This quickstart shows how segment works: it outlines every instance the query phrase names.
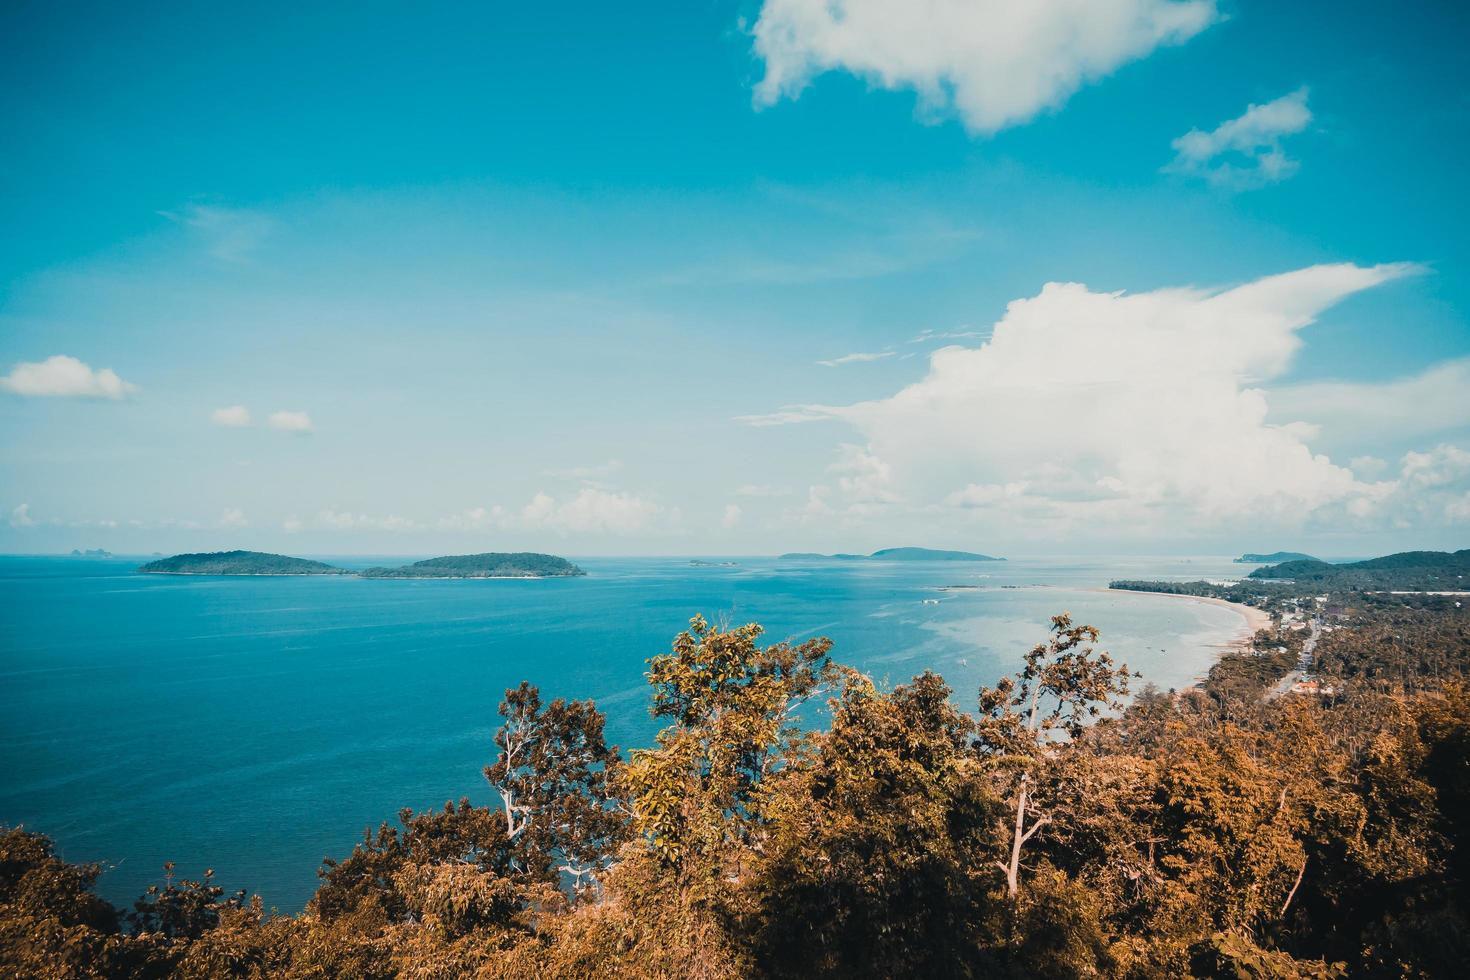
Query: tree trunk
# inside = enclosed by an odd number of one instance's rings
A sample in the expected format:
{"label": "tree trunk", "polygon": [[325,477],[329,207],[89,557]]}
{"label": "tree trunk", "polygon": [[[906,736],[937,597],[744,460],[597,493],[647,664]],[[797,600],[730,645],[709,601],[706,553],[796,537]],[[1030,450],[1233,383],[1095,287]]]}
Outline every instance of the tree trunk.
{"label": "tree trunk", "polygon": [[1009,898],[1014,899],[1018,892],[1019,864],[1024,835],[1024,818],[1028,795],[1027,784],[1027,776],[1023,775],[1018,792],[1010,860],[1006,867],[1007,893]]}

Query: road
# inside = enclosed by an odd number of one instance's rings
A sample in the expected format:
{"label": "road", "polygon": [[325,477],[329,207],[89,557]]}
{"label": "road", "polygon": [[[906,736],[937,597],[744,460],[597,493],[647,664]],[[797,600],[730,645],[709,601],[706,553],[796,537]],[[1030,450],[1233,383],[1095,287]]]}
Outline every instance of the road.
{"label": "road", "polygon": [[1266,693],[1265,699],[1269,701],[1288,693],[1295,684],[1303,680],[1312,663],[1312,657],[1321,635],[1321,616],[1314,616],[1311,622],[1310,634],[1303,644],[1296,669],[1288,673]]}

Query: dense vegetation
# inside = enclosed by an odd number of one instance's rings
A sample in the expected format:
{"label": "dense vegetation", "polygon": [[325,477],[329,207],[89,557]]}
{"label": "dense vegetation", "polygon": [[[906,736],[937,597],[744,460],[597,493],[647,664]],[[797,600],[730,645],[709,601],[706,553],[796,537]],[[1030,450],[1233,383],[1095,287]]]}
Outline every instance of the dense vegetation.
{"label": "dense vegetation", "polygon": [[1470,548],[1455,552],[1405,552],[1354,563],[1332,564],[1313,559],[1286,562],[1253,570],[1249,577],[1259,579],[1286,579],[1340,589],[1414,590],[1419,591],[1470,590]]}
{"label": "dense vegetation", "polygon": [[372,568],[359,573],[363,578],[449,578],[564,577],[586,575],[580,567],[560,557],[536,553],[485,553],[471,555],[438,557],[395,568]]}
{"label": "dense vegetation", "polygon": [[236,550],[225,552],[182,554],[156,560],[142,565],[138,570],[145,573],[208,575],[282,575],[349,574],[345,570],[317,561],[266,553]]}
{"label": "dense vegetation", "polygon": [[788,553],[778,556],[782,559],[823,560],[848,560],[857,561],[868,560],[891,561],[1004,561],[1005,559],[965,551],[941,550],[913,547],[899,547],[878,550],[868,555],[842,553],[827,555],[816,553]]}
{"label": "dense vegetation", "polygon": [[1314,557],[1303,553],[1279,551],[1268,554],[1247,553],[1235,559],[1235,563],[1254,563],[1271,564],[1297,560],[1318,561]]}
{"label": "dense vegetation", "polygon": [[[1470,618],[1451,601],[1362,596],[1335,612],[1317,658],[1340,682],[1332,698],[1262,695],[1301,652],[1301,630],[1261,630],[1251,648],[1222,658],[1203,687],[1175,693],[1145,688],[1123,709],[1129,673],[1096,648],[1097,631],[1060,615],[1014,676],[961,698],[930,672],[890,691],[833,660],[827,639],[759,646],[760,627],[715,628],[698,617],[649,668],[653,713],[666,724],[653,745],[624,756],[604,741],[602,716],[590,702],[545,701],[527,684],[506,693],[487,777],[501,805],[449,804],[370,831],[349,857],[323,865],[319,891],[299,916],[267,915],[258,899],[223,892],[209,877],[164,880],[124,913],[91,893],[99,868],[62,863],[44,837],[17,828],[0,834],[0,975],[20,977],[943,977],[1286,978],[1459,976],[1470,955],[1466,888],[1470,870]],[[801,712],[826,701],[821,730],[795,724]]]}

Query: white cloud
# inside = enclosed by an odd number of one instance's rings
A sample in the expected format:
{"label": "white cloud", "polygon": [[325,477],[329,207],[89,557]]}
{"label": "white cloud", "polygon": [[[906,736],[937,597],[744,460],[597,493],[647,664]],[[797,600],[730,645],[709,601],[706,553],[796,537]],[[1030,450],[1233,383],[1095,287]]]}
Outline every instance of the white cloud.
{"label": "white cloud", "polygon": [[1102,78],[1128,62],[1142,58],[1160,46],[1185,42],[1218,19],[1213,0],[924,0],[765,0],[753,30],[755,54],[765,62],[765,77],[755,86],[755,104],[768,107],[784,97],[796,98],[814,76],[833,70],[846,70],[883,89],[914,89],[927,114],[955,113],[972,133],[991,133],[1061,104],[1083,84]]}
{"label": "white cloud", "polygon": [[215,409],[211,414],[211,420],[214,424],[227,427],[244,427],[249,425],[251,420],[250,414],[246,407],[239,405]]}
{"label": "white cloud", "polygon": [[[421,525],[414,520],[394,515],[380,517],[329,508],[318,513],[315,522],[317,526],[332,530],[371,531],[407,531],[420,529]],[[293,518],[287,521],[286,530],[298,530],[303,526]],[[295,527],[290,526],[294,521]]]}
{"label": "white cloud", "polygon": [[267,423],[272,428],[284,431],[310,432],[313,427],[309,415],[303,411],[287,411],[283,410],[272,413],[268,418]]}
{"label": "white cloud", "polygon": [[9,519],[10,527],[17,528],[34,526],[35,522],[31,516],[29,510],[30,505],[27,503],[21,503],[12,509]]}
{"label": "white cloud", "polygon": [[1364,455],[1351,458],[1349,462],[1349,468],[1362,479],[1372,479],[1382,474],[1387,466],[1387,462],[1380,458],[1369,455]]}
{"label": "white cloud", "polygon": [[881,352],[854,352],[830,360],[820,360],[816,362],[819,366],[835,367],[853,363],[866,363],[880,360],[895,356],[895,351],[883,351]]}
{"label": "white cloud", "polygon": [[1308,89],[1304,87],[1265,104],[1251,104],[1241,116],[1222,123],[1209,133],[1196,129],[1172,141],[1176,156],[1164,171],[1200,176],[1215,185],[1237,189],[1255,188],[1286,179],[1297,171],[1299,163],[1286,155],[1281,145],[1284,137],[1304,131],[1313,118],[1307,105]]}
{"label": "white cloud", "polygon": [[248,522],[243,511],[238,508],[226,508],[222,513],[219,521],[219,525],[224,528],[242,528],[248,526]]}
{"label": "white cloud", "polygon": [[1365,440],[1392,440],[1429,436],[1470,427],[1470,357],[1436,364],[1417,374],[1384,382],[1346,382],[1332,381],[1283,386],[1271,392],[1271,414],[1274,419],[1303,419],[1320,426],[1325,444],[1336,445]]}
{"label": "white cloud", "polygon": [[806,513],[840,512],[902,502],[911,510],[955,508],[1000,526],[1017,517],[1044,533],[1130,528],[1140,533],[1215,529],[1230,522],[1293,521],[1359,499],[1371,502],[1392,488],[1366,482],[1308,447],[1305,428],[1268,422],[1268,394],[1258,386],[1284,373],[1301,343],[1297,333],[1321,312],[1346,296],[1416,271],[1408,264],[1365,267],[1343,264],[1312,267],[1226,289],[1166,289],[1140,294],[1094,292],[1077,283],[1048,283],[1037,296],[1012,302],[987,343],[974,348],[948,347],[931,354],[928,376],[887,398],[843,407],[805,406],[779,414],[788,422],[827,418],[848,422],[865,437],[866,444],[842,446],[836,487],[813,487]]}
{"label": "white cloud", "polygon": [[529,529],[547,529],[563,533],[600,533],[625,534],[643,530],[662,514],[659,506],[636,495],[586,486],[570,499],[561,500],[539,491],[521,511],[519,525]]}
{"label": "white cloud", "polygon": [[853,444],[843,444],[838,447],[839,460],[828,467],[828,472],[837,476],[837,488],[845,500],[851,505],[864,505],[894,503],[900,499],[893,489],[894,477],[892,466],[863,447]]}
{"label": "white cloud", "polygon": [[1410,451],[1400,459],[1398,476],[1395,480],[1374,484],[1377,492],[1349,509],[1350,516],[1367,526],[1387,526],[1402,529],[1449,525],[1463,529],[1470,525],[1470,452],[1456,445],[1442,444],[1424,452]]}
{"label": "white cloud", "polygon": [[743,514],[742,508],[738,505],[732,503],[726,505],[722,516],[721,523],[722,527],[728,529],[733,528],[739,524],[742,518]]}
{"label": "white cloud", "polygon": [[94,370],[84,362],[66,355],[55,355],[41,362],[23,362],[16,364],[8,375],[0,379],[0,388],[21,396],[40,397],[75,397],[120,399],[139,390],[138,386],[123,380],[111,369]]}

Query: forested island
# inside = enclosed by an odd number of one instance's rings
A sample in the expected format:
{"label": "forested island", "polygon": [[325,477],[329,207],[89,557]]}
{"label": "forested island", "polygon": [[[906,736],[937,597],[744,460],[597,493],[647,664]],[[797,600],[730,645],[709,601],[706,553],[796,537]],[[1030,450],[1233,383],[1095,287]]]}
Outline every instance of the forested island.
{"label": "forested island", "polygon": [[786,553],[778,557],[784,560],[915,561],[1002,561],[1006,559],[971,552],[910,547],[899,547],[879,550],[867,555],[855,554]]}
{"label": "forested island", "polygon": [[154,574],[240,576],[348,575],[349,571],[317,561],[275,554],[237,550],[224,552],[180,554],[147,563],[139,567],[138,572]]}
{"label": "forested island", "polygon": [[540,553],[484,553],[471,555],[438,557],[395,568],[378,567],[367,569],[359,573],[362,578],[531,578],[584,576],[586,571],[563,558]]}
{"label": "forested island", "polygon": [[175,555],[141,565],[137,571],[153,574],[235,576],[352,575],[364,578],[530,578],[582,576],[586,572],[564,558],[540,553],[491,553],[438,557],[395,568],[377,567],[355,572],[318,561],[275,554],[246,551],[223,552]]}
{"label": "forested island", "polygon": [[1247,553],[1233,560],[1236,563],[1268,564],[1299,560],[1316,561],[1314,557],[1303,553],[1278,551],[1269,554]]}
{"label": "forested island", "polygon": [[[1168,692],[1145,686],[1104,651],[1100,630],[1059,613],[992,686],[957,692],[931,671],[893,687],[842,664],[827,638],[763,645],[759,625],[713,626],[700,616],[648,661],[649,708],[665,727],[651,743],[627,753],[605,741],[605,717],[590,700],[547,700],[528,682],[505,692],[485,774],[495,806],[456,801],[370,828],[351,854],[323,862],[318,891],[299,915],[275,915],[261,898],[226,892],[211,876],[164,876],[127,911],[92,892],[102,866],[66,864],[40,832],[0,828],[0,976],[354,978],[359,977],[1046,978],[1315,980],[1461,976],[1470,951],[1470,612],[1453,596],[1393,593],[1377,578],[1403,569],[1452,568],[1465,552],[1397,555],[1367,563],[1372,589],[1283,581],[1114,584],[1231,597],[1237,587],[1273,615],[1246,647],[1223,655],[1200,686]],[[820,725],[797,725],[802,705],[826,703]],[[1305,668],[1311,683],[1287,683]]]}

